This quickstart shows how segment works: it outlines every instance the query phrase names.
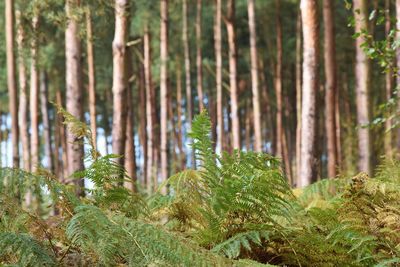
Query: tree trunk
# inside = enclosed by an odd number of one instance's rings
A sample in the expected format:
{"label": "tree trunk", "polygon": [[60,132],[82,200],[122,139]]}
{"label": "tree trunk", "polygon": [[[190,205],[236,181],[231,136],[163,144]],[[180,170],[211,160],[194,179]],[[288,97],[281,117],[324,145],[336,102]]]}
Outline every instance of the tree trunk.
{"label": "tree trunk", "polygon": [[[67,25],[65,34],[66,46],[66,110],[78,119],[82,121],[83,117],[83,113],[82,104],[83,100],[82,79],[81,56],[81,46],[79,36],[79,24],[74,15],[74,9],[79,7],[80,0],[66,0],[66,7]],[[76,192],[77,195],[84,195],[84,183],[83,179],[78,180],[74,179],[70,179],[70,177],[74,172],[84,170],[83,157],[84,157],[83,146],[79,141],[77,135],[76,137],[67,126],[66,136],[67,140],[66,142],[67,156],[67,167],[68,165],[66,181],[68,183],[75,183],[77,187]]]}
{"label": "tree trunk", "polygon": [[19,94],[19,111],[18,109],[19,117],[19,128],[22,145],[23,163],[24,168],[26,171],[30,171],[30,154],[28,128],[29,130],[28,121],[28,110],[27,87],[27,76],[23,52],[25,44],[25,32],[21,20],[21,13],[18,9],[16,12],[17,26],[18,27],[17,34],[18,56],[18,67],[19,85],[20,89]]}
{"label": "tree trunk", "polygon": [[283,135],[283,126],[282,103],[282,52],[283,54],[282,47],[282,32],[280,12],[280,0],[276,0],[277,14],[276,26],[277,38],[277,52],[276,75],[275,79],[276,101],[276,108],[277,106],[276,121],[277,126],[276,133],[276,156],[283,159],[283,150],[282,152],[283,147],[282,143]]}
{"label": "tree trunk", "polygon": [[45,157],[47,161],[47,167],[53,174],[54,172],[53,157],[51,141],[51,129],[49,116],[48,112],[49,108],[48,102],[49,104],[48,97],[48,87],[47,75],[45,72],[41,72],[40,79],[40,99],[42,119],[44,142]]}
{"label": "tree trunk", "polygon": [[147,188],[148,193],[152,192],[151,191],[152,185],[152,179],[155,175],[155,169],[153,164],[154,152],[154,141],[153,132],[154,134],[153,125],[153,117],[152,110],[153,112],[152,103],[152,94],[153,94],[151,78],[151,71],[150,36],[148,30],[147,23],[144,30],[144,71],[145,79],[146,101],[146,111],[147,149],[147,158],[146,175],[145,181]]}
{"label": "tree trunk", "polygon": [[202,19],[202,0],[197,0],[196,27],[196,49],[197,53],[196,54],[197,76],[197,89],[198,95],[199,107],[200,113],[204,108],[203,99],[203,85],[202,78],[203,80],[202,69],[202,25],[201,27]]}
{"label": "tree trunk", "polygon": [[[38,53],[38,47],[37,43],[36,36],[33,36],[31,44],[31,53],[30,86],[30,104],[31,126],[31,143],[30,141],[31,149],[31,171],[35,172],[38,166],[39,162],[39,109],[38,105],[39,101],[39,75],[37,67]],[[34,32],[38,31],[37,30],[38,24],[38,17],[34,16],[32,20],[32,27]]]}
{"label": "tree trunk", "polygon": [[303,30],[303,74],[302,97],[302,111],[301,144],[301,158],[299,184],[298,186],[303,187],[311,183],[313,179],[313,169],[315,162],[315,158],[314,154],[315,150],[316,132],[316,98],[318,87],[318,73],[319,51],[319,27],[317,1],[315,0],[301,0],[301,11]]}
{"label": "tree trunk", "polygon": [[168,167],[167,148],[168,116],[168,109],[167,105],[168,89],[167,81],[168,77],[167,75],[168,68],[167,64],[168,56],[168,0],[161,0],[160,3],[161,23],[160,36],[160,59],[161,63],[160,70],[160,107],[161,147],[160,146],[161,154],[161,182],[167,181],[168,176]]}
{"label": "tree trunk", "polygon": [[[359,157],[358,164],[359,171],[370,173],[370,158],[369,129],[364,127],[363,126],[369,123],[369,111],[368,107],[369,103],[368,97],[369,77],[370,71],[368,59],[361,46],[364,41],[362,38],[357,38],[355,43],[356,47],[355,83],[357,110],[357,124]],[[363,0],[355,0],[354,3],[355,28],[355,32],[360,32],[368,29],[367,1]]]}
{"label": "tree trunk", "polygon": [[223,150],[224,140],[224,130],[223,105],[223,99],[222,76],[222,45],[221,22],[221,16],[222,18],[221,9],[222,9],[221,4],[221,0],[216,0],[215,20],[214,31],[215,48],[216,66],[216,86],[217,94],[216,92],[217,120],[217,143],[216,147],[221,151]]}
{"label": "tree trunk", "polygon": [[295,187],[299,182],[300,173],[301,153],[301,112],[302,96],[301,98],[302,92],[302,65],[301,67],[302,57],[301,53],[302,51],[302,42],[301,38],[302,32],[301,12],[299,8],[296,29],[296,110],[297,116],[296,121],[297,119],[296,130],[296,174],[297,178]]}
{"label": "tree trunk", "polygon": [[[399,32],[400,26],[400,0],[396,0],[396,30],[397,28],[396,35],[396,40],[400,40],[400,30]],[[396,82],[396,86],[400,88],[400,49],[399,46],[396,50],[396,63],[398,70],[397,69]],[[400,148],[400,128],[398,129],[397,130],[397,134],[396,145],[398,151]],[[397,93],[398,100],[397,103],[397,109],[400,110],[400,89]]]}
{"label": "tree trunk", "polygon": [[258,83],[259,79],[258,78],[258,67],[257,44],[256,23],[254,5],[254,0],[248,0],[248,6],[249,28],[250,34],[251,66],[252,88],[252,96],[254,120],[254,131],[255,151],[260,152],[262,151],[262,144],[261,125],[260,102]]}
{"label": "tree trunk", "polygon": [[[126,128],[125,151],[125,168],[129,177],[132,179],[129,183],[124,183],[125,187],[135,192],[137,191],[136,184],[137,180],[137,176],[136,153],[134,135],[134,115],[132,93],[132,89],[129,83],[128,85],[126,97],[127,101],[126,109],[127,111],[126,124]],[[129,77],[132,73],[132,66],[131,59],[129,51],[127,51],[127,68],[126,73]]]}
{"label": "tree trunk", "polygon": [[336,72],[336,48],[334,24],[333,0],[325,0],[323,3],[324,35],[324,55],[325,75],[326,81],[325,88],[326,92],[325,94],[326,116],[325,125],[326,129],[327,145],[328,166],[327,169],[329,178],[333,178],[336,176],[337,162],[337,145],[336,132],[335,107],[337,86],[336,79],[337,81]]}
{"label": "tree trunk", "polygon": [[[68,172],[69,168],[68,169],[67,141],[66,128],[64,124],[62,123],[63,121],[63,116],[60,114],[58,114],[57,117],[59,127],[57,130],[59,131],[60,137],[60,141],[62,149],[62,176],[60,181],[64,183],[68,176]],[[56,95],[56,102],[58,106],[63,106],[62,96],[60,90],[57,90]]]}
{"label": "tree trunk", "polygon": [[128,37],[128,29],[129,25],[128,12],[128,0],[115,0],[115,30],[113,44],[113,85],[112,89],[113,93],[113,109],[112,144],[112,148],[113,154],[122,155],[116,161],[120,166],[124,166],[125,143],[126,133],[126,121],[127,113],[126,106],[128,79],[126,71],[126,64],[127,60],[126,51],[126,45]]}
{"label": "tree trunk", "polygon": [[[186,100],[186,104],[187,120],[188,128],[190,131],[192,127],[193,111],[193,102],[191,86],[191,77],[190,68],[191,70],[190,59],[189,43],[188,36],[188,19],[187,0],[183,0],[182,3],[183,3],[182,7],[183,27],[182,38],[184,49],[185,72],[185,78]],[[194,151],[192,151],[191,155],[191,159],[193,166],[195,162],[194,155]]]}
{"label": "tree trunk", "polygon": [[87,53],[88,75],[88,87],[89,103],[90,123],[91,135],[93,148],[96,150],[97,148],[97,133],[96,110],[96,96],[95,91],[96,93],[95,74],[94,58],[93,39],[92,31],[91,12],[89,6],[86,11],[86,19]]}
{"label": "tree trunk", "polygon": [[146,120],[146,91],[145,80],[144,67],[142,63],[143,62],[140,62],[139,71],[139,110],[138,114],[139,118],[139,137],[140,141],[143,151],[143,166],[142,168],[144,180],[146,180],[147,174],[147,161],[148,157],[147,142],[147,136],[146,129],[147,125]]}
{"label": "tree trunk", "polygon": [[237,53],[236,40],[235,17],[235,0],[228,0],[227,5],[227,15],[226,24],[228,36],[229,52],[229,69],[230,91],[230,98],[232,129],[232,141],[233,149],[240,149],[240,126],[238,113],[237,84]]}
{"label": "tree trunk", "polygon": [[186,159],[185,153],[183,149],[183,139],[182,116],[182,105],[181,107],[182,99],[182,85],[181,70],[180,65],[179,63],[176,69],[176,81],[177,85],[176,90],[177,90],[176,95],[176,105],[177,127],[177,136],[178,134],[177,144],[179,152],[179,156],[180,168],[182,170],[184,170],[186,161],[185,159]]}
{"label": "tree trunk", "polygon": [[[385,121],[385,131],[384,144],[385,154],[386,158],[392,158],[393,154],[392,147],[392,134],[391,127],[392,129],[392,124],[390,119],[389,119]],[[387,37],[387,48],[390,49],[391,45],[389,35],[391,29],[390,4],[390,0],[385,0],[385,34]],[[392,72],[389,68],[385,74],[386,99],[389,101],[391,99],[392,95],[392,84],[393,74]]]}
{"label": "tree trunk", "polygon": [[16,83],[15,70],[14,45],[14,0],[6,0],[6,6],[5,10],[6,24],[5,28],[6,34],[6,44],[7,66],[7,81],[9,97],[9,107],[11,115],[11,120],[12,126],[11,130],[12,134],[13,160],[13,167],[18,169],[19,165],[19,138],[18,115],[18,96]]}

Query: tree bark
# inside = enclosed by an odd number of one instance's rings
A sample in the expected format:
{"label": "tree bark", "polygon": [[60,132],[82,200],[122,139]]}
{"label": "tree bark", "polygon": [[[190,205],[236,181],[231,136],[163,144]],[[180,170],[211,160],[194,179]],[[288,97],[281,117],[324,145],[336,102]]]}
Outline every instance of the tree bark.
{"label": "tree bark", "polygon": [[[66,52],[66,110],[78,119],[82,121],[83,117],[83,110],[82,105],[83,97],[82,82],[81,53],[81,45],[79,37],[79,24],[74,15],[74,9],[80,6],[80,0],[66,0],[66,7],[67,25],[65,34],[66,46],[65,48]],[[69,178],[73,173],[84,169],[83,158],[84,157],[83,146],[79,141],[77,136],[72,133],[68,126],[66,133],[67,164],[67,172],[66,183],[74,183],[76,186],[76,195],[84,195],[84,183],[83,179],[78,180]]]}
{"label": "tree bark", "polygon": [[296,103],[297,119],[296,117],[297,122],[296,127],[296,178],[297,176],[296,183],[296,187],[299,182],[300,173],[301,157],[301,117],[302,111],[301,113],[302,97],[302,65],[301,67],[302,59],[302,54],[301,56],[302,48],[302,29],[301,12],[299,8],[296,29]]}
{"label": "tree bark", "polygon": [[23,162],[23,166],[26,171],[30,171],[30,153],[28,129],[29,129],[28,122],[28,109],[27,86],[27,76],[23,52],[25,44],[25,32],[21,20],[21,13],[18,9],[16,12],[17,26],[18,27],[17,34],[18,58],[18,66],[19,88],[20,88],[19,95],[19,111],[18,109],[19,117],[19,129],[22,145]]}
{"label": "tree bark", "polygon": [[277,14],[276,24],[277,40],[277,52],[276,75],[275,80],[276,102],[277,111],[276,116],[276,122],[277,126],[276,133],[276,156],[283,159],[283,147],[282,143],[283,135],[283,125],[282,102],[282,52],[283,54],[282,47],[282,32],[280,12],[280,0],[276,0]]}
{"label": "tree bark", "polygon": [[217,142],[216,147],[221,151],[223,150],[224,142],[224,130],[223,105],[223,99],[222,76],[222,45],[221,22],[221,16],[222,18],[221,9],[222,9],[221,2],[223,0],[216,0],[215,13],[214,34],[215,46],[216,68],[216,86],[217,94],[216,92],[217,120]]}
{"label": "tree bark", "polygon": [[232,141],[233,149],[241,149],[240,140],[240,126],[238,113],[237,84],[237,53],[236,40],[235,17],[235,0],[227,0],[227,15],[226,24],[228,37],[229,53],[229,69],[230,91],[230,98],[232,130],[231,132],[232,136]]}
{"label": "tree bark", "polygon": [[143,151],[143,166],[142,168],[144,180],[146,180],[147,174],[147,162],[148,158],[147,141],[147,136],[146,129],[147,125],[146,118],[146,90],[145,81],[144,66],[141,61],[140,64],[138,71],[139,70],[139,110],[138,114],[139,118],[139,137],[140,141]]}
{"label": "tree bark", "polygon": [[[125,168],[128,175],[131,179],[129,183],[125,183],[125,187],[135,192],[137,191],[136,185],[137,179],[136,151],[135,147],[134,132],[134,116],[132,92],[131,84],[129,82],[128,85],[126,97],[127,101],[126,109],[127,111],[126,123],[126,127],[125,150]],[[132,74],[132,67],[131,58],[129,55],[129,50],[127,50],[127,62],[126,66],[127,68],[126,72],[129,78]]]}
{"label": "tree bark", "polygon": [[[37,43],[36,36],[33,36],[31,43],[31,55],[30,78],[30,104],[31,126],[31,143],[30,141],[31,149],[31,171],[35,172],[38,166],[39,162],[39,109],[38,105],[39,101],[39,75],[37,67],[38,53],[38,47]],[[37,30],[38,24],[38,17],[39,16],[35,15],[32,20],[32,27],[34,32],[38,31]]]}
{"label": "tree bark", "polygon": [[126,71],[127,56],[126,55],[126,45],[128,37],[128,27],[129,23],[128,14],[128,0],[115,0],[115,30],[113,44],[113,85],[112,89],[113,93],[113,116],[112,139],[112,148],[113,154],[120,155],[122,156],[116,159],[116,161],[120,166],[124,166],[125,143],[126,135],[126,121],[127,113],[126,106],[128,79]]}
{"label": "tree bark", "polygon": [[325,86],[326,94],[325,92],[326,118],[325,122],[327,141],[327,146],[328,164],[327,169],[329,178],[333,178],[336,176],[337,164],[337,145],[336,132],[335,107],[337,86],[336,79],[337,81],[336,72],[336,45],[335,38],[333,2],[332,0],[325,0],[323,3],[324,35],[324,54],[325,76],[326,82]]}
{"label": "tree bark", "polygon": [[249,26],[250,36],[251,64],[252,90],[253,114],[254,114],[253,118],[254,124],[254,136],[255,152],[261,152],[262,150],[261,119],[260,106],[259,88],[258,67],[257,44],[256,23],[254,5],[254,0],[248,0],[248,8]]}
{"label": "tree bark", "polygon": [[89,6],[86,11],[86,34],[87,40],[86,39],[87,47],[87,53],[88,75],[88,87],[89,103],[90,123],[91,135],[93,148],[96,150],[97,148],[97,133],[96,110],[96,93],[95,72],[94,59],[93,38],[92,29],[91,12]]}
{"label": "tree bark", "polygon": [[[392,158],[393,154],[392,147],[392,134],[391,127],[392,129],[392,124],[390,119],[389,119],[385,121],[385,131],[384,144],[385,154],[386,158]],[[390,40],[389,35],[391,29],[390,4],[390,0],[385,0],[385,34],[387,37],[387,48],[390,49],[391,44]],[[390,100],[392,96],[392,84],[393,74],[391,70],[389,68],[385,74],[385,78],[386,98],[388,100]]]}
{"label": "tree bark", "polygon": [[155,169],[153,164],[154,152],[154,139],[153,132],[154,134],[153,125],[153,119],[152,96],[153,94],[151,78],[151,66],[150,35],[148,31],[148,27],[146,23],[144,31],[144,71],[145,79],[146,101],[146,111],[147,149],[147,158],[146,175],[145,181],[147,188],[148,193],[150,193],[152,188],[152,179],[155,175]]}
{"label": "tree bark", "polygon": [[[370,173],[370,140],[369,129],[363,126],[369,123],[369,108],[368,110],[369,102],[368,95],[370,67],[369,66],[369,61],[361,46],[364,41],[362,38],[357,38],[355,43],[356,49],[355,79],[356,100],[357,114],[357,119],[358,129],[357,127],[359,156],[358,165],[359,171]],[[355,28],[355,32],[359,32],[362,30],[368,30],[367,1],[363,0],[356,0],[352,3],[354,4]]]}
{"label": "tree bark", "polygon": [[161,0],[160,3],[161,23],[160,36],[160,59],[161,63],[160,70],[160,125],[161,146],[160,145],[161,154],[161,182],[167,181],[168,175],[167,141],[168,135],[167,136],[168,129],[168,109],[167,105],[168,89],[167,81],[168,77],[168,68],[167,64],[168,56],[168,0]]}
{"label": "tree bark", "polygon": [[199,107],[200,113],[204,108],[203,99],[204,101],[203,92],[203,83],[202,78],[203,80],[202,67],[202,25],[201,27],[202,21],[202,0],[197,0],[196,25],[196,49],[197,53],[196,54],[197,76],[197,91],[198,95]]}
{"label": "tree bark", "polygon": [[[400,0],[396,0],[396,30],[397,28],[396,35],[396,40],[400,40],[400,30],[399,32],[400,26]],[[400,85],[400,50],[399,46],[396,50],[396,65],[398,69],[397,72],[396,81],[396,85],[399,89]],[[400,127],[397,131],[396,146],[398,151],[400,148]],[[400,110],[400,89],[397,93],[398,100],[397,103],[397,110]]]}
{"label": "tree bark", "polygon": [[316,98],[318,87],[318,73],[319,51],[319,27],[317,1],[315,0],[301,0],[301,11],[303,30],[303,74],[302,97],[302,110],[301,145],[301,158],[299,184],[298,186],[303,187],[309,185],[313,179],[313,168],[315,163],[315,159],[314,155],[315,151],[316,131]]}
{"label": "tree bark", "polygon": [[13,167],[18,169],[19,165],[19,138],[18,115],[18,96],[16,83],[15,68],[14,45],[14,0],[6,0],[5,5],[6,5],[5,10],[6,24],[5,28],[6,34],[6,45],[7,67],[7,82],[9,97],[9,107],[11,115],[11,126],[13,154]]}
{"label": "tree bark", "polygon": [[[68,177],[68,173],[69,167],[68,169],[67,140],[66,128],[65,125],[61,122],[63,122],[63,116],[60,114],[58,114],[57,117],[59,127],[57,130],[59,131],[60,137],[60,141],[62,149],[62,172],[61,182],[65,183],[65,179]],[[57,90],[56,95],[56,102],[58,106],[63,106],[62,94],[60,90]]]}
{"label": "tree bark", "polygon": [[54,172],[53,155],[52,151],[51,136],[51,129],[49,115],[48,111],[49,109],[48,92],[47,75],[43,70],[40,75],[40,101],[41,107],[42,121],[44,141],[44,147],[45,155],[47,162],[47,167],[53,174]]}
{"label": "tree bark", "polygon": [[176,81],[177,85],[176,90],[177,90],[176,95],[176,106],[177,126],[176,124],[177,130],[177,136],[178,134],[177,144],[179,152],[179,157],[180,167],[182,171],[185,167],[186,159],[185,153],[183,149],[183,141],[182,114],[182,84],[181,71],[181,67],[179,63],[176,69]]}

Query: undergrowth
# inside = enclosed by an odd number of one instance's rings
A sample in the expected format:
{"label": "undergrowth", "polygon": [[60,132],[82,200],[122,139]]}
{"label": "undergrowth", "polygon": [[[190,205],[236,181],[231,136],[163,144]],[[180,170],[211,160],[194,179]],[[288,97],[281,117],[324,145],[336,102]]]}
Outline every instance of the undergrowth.
{"label": "undergrowth", "polygon": [[[197,170],[185,170],[170,177],[161,187],[167,187],[168,195],[157,193],[150,196],[133,192],[120,186],[120,178],[130,180],[123,168],[114,162],[115,155],[102,155],[92,148],[86,159],[90,165],[87,169],[74,175],[75,179],[87,178],[94,184],[94,188],[87,191],[86,197],[76,198],[74,185],[63,185],[56,176],[41,168],[34,174],[11,168],[0,168],[0,266],[11,266],[264,266],[268,264],[286,266],[396,266],[400,264],[400,162],[388,159],[379,169],[373,179],[362,173],[351,178],[340,178],[321,181],[302,189],[292,190],[287,183],[279,160],[267,154],[237,151],[220,155],[215,153],[209,136],[211,125],[206,112],[195,118],[190,136],[196,155]],[[91,144],[90,129],[60,108],[71,130]],[[32,200],[27,205],[27,197]]]}

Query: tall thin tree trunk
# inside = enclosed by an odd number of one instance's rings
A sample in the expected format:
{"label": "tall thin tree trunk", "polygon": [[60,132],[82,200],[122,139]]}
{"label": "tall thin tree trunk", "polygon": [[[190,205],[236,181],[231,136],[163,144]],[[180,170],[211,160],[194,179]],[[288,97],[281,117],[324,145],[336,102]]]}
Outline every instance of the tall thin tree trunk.
{"label": "tall thin tree trunk", "polygon": [[179,157],[180,167],[182,171],[185,167],[186,159],[185,153],[183,149],[183,141],[182,114],[182,105],[181,107],[182,99],[182,85],[181,70],[180,65],[179,63],[176,69],[176,85],[177,83],[176,91],[177,89],[176,96],[176,106],[177,126],[176,124],[177,129],[177,133],[178,137],[177,144],[179,152]]}
{"label": "tall thin tree trunk", "polygon": [[[138,114],[139,118],[139,137],[143,152],[143,165],[142,169],[143,173],[143,177],[147,177],[147,162],[148,158],[147,139],[146,126],[147,128],[146,117],[146,89],[145,82],[144,65],[140,61],[139,68],[139,92],[138,96],[139,100],[139,110]],[[143,179],[146,180],[146,178]]]}
{"label": "tall thin tree trunk", "polygon": [[199,107],[200,113],[204,108],[203,99],[203,83],[202,78],[203,80],[202,67],[202,25],[201,27],[202,21],[202,0],[197,0],[196,25],[196,49],[197,53],[196,54],[197,76],[197,91],[198,95]]}
{"label": "tall thin tree trunk", "polygon": [[6,0],[6,6],[5,10],[6,24],[5,28],[6,34],[6,44],[7,66],[7,82],[9,97],[9,107],[11,115],[12,124],[11,129],[12,134],[13,160],[13,167],[18,168],[19,166],[19,138],[18,115],[18,96],[16,83],[15,68],[14,45],[14,0]]}
{"label": "tall thin tree trunk", "polygon": [[231,120],[232,124],[232,141],[233,149],[241,149],[240,140],[240,127],[238,111],[237,72],[237,53],[236,40],[235,17],[235,0],[228,0],[227,5],[227,15],[226,24],[228,36],[229,52],[229,69],[230,91]]}
{"label": "tall thin tree trunk", "polygon": [[[125,187],[133,191],[137,191],[136,185],[137,179],[136,151],[135,147],[134,132],[134,116],[133,103],[131,82],[128,85],[126,96],[127,101],[126,110],[127,108],[126,127],[125,150],[125,168],[131,180],[129,183],[125,183]],[[125,52],[127,52],[127,56],[126,73],[129,78],[133,74],[131,58],[129,49]]]}
{"label": "tall thin tree trunk", "polygon": [[[68,172],[69,168],[68,169],[67,140],[66,128],[65,125],[61,122],[63,122],[63,117],[60,113],[57,116],[57,121],[59,122],[59,126],[58,130],[60,135],[60,141],[62,149],[62,177],[61,182],[65,182],[68,176]],[[57,90],[56,95],[56,102],[58,106],[63,106],[63,102],[61,92],[60,90]]]}
{"label": "tall thin tree trunk", "polygon": [[49,109],[48,102],[49,104],[48,97],[48,86],[47,75],[43,70],[40,75],[40,101],[41,107],[42,121],[44,141],[44,147],[45,155],[47,162],[47,166],[49,170],[53,173],[54,172],[53,157],[51,141],[51,129],[49,115],[48,111]]}
{"label": "tall thin tree trunk", "polygon": [[152,182],[154,175],[154,167],[153,162],[154,154],[153,156],[154,150],[153,146],[154,144],[154,139],[153,134],[154,132],[153,127],[152,100],[152,94],[153,94],[151,78],[151,66],[150,35],[148,31],[148,27],[146,23],[144,31],[144,71],[145,79],[146,101],[146,111],[147,149],[147,157],[146,176],[145,180],[147,187],[148,193],[150,193],[152,186]]}
{"label": "tall thin tree trunk", "polygon": [[326,80],[325,91],[326,119],[325,123],[327,140],[328,168],[328,177],[332,178],[336,176],[337,162],[337,146],[336,131],[335,108],[337,86],[336,79],[337,81],[336,72],[336,45],[335,38],[333,0],[325,0],[323,3],[324,35],[324,53],[325,75]]}
{"label": "tall thin tree trunk", "polygon": [[[182,11],[183,25],[182,38],[184,49],[185,72],[185,81],[186,99],[187,126],[190,130],[192,126],[193,112],[193,102],[191,84],[191,75],[190,68],[191,70],[190,55],[189,47],[188,30],[188,15],[187,0],[182,0]],[[194,155],[194,151],[192,151],[191,155],[191,159],[193,166],[195,162]]]}
{"label": "tall thin tree trunk", "polygon": [[[369,104],[368,93],[370,68],[367,56],[361,46],[364,41],[362,38],[357,38],[355,43],[356,49],[355,81],[356,98],[357,108],[357,122],[358,126],[357,130],[358,136],[358,144],[359,154],[358,167],[360,171],[370,173],[370,140],[369,129],[363,126],[369,123]],[[355,30],[357,33],[368,29],[367,2],[366,0],[355,0],[354,2]]]}
{"label": "tall thin tree trunk", "polygon": [[93,44],[93,36],[92,31],[91,12],[89,6],[86,11],[86,31],[87,41],[86,39],[87,47],[87,53],[88,75],[88,84],[89,106],[90,120],[90,124],[92,143],[95,149],[97,149],[97,133],[96,110],[96,99],[95,86],[96,88],[95,79],[94,53]]}
{"label": "tall thin tree trunk", "polygon": [[[384,142],[385,156],[390,159],[393,155],[392,146],[392,130],[391,132],[392,125],[391,120],[386,120],[385,123],[385,133]],[[390,3],[390,0],[385,0],[385,34],[387,37],[387,47],[389,50],[391,45],[390,41],[389,34],[391,30]],[[390,69],[386,72],[385,76],[386,98],[388,101],[392,96],[392,82],[393,76],[392,78],[393,73]]]}
{"label": "tall thin tree trunk", "polygon": [[258,78],[258,67],[257,44],[257,37],[256,30],[254,0],[248,0],[248,6],[249,28],[250,34],[251,66],[252,88],[252,96],[254,120],[254,135],[255,151],[260,152],[262,151],[262,145],[261,124],[260,101],[258,83],[259,79]]}
{"label": "tall thin tree trunk", "polygon": [[127,60],[126,51],[126,44],[128,36],[128,28],[129,22],[128,11],[128,0],[115,0],[115,30],[113,44],[113,85],[112,89],[113,93],[113,116],[112,139],[112,150],[114,154],[121,155],[116,161],[119,165],[124,166],[125,143],[126,135],[126,119],[127,113],[126,106],[128,79],[126,71],[126,64]]}
{"label": "tall thin tree trunk", "polygon": [[282,32],[280,12],[280,0],[276,0],[277,18],[276,16],[277,47],[277,52],[276,75],[275,79],[276,101],[276,105],[277,109],[276,118],[277,129],[276,136],[277,136],[276,141],[276,156],[283,159],[283,154],[282,150],[283,148],[282,144],[283,134],[283,125],[282,102],[282,52],[283,54],[282,47]]}
{"label": "tall thin tree trunk", "polygon": [[313,179],[313,169],[316,160],[314,155],[315,151],[316,131],[316,98],[318,87],[318,72],[319,50],[319,27],[317,1],[315,0],[301,0],[301,11],[303,30],[303,74],[302,97],[302,110],[301,145],[301,158],[299,184],[298,186],[303,187],[311,183]]}
{"label": "tall thin tree trunk", "polygon": [[[400,26],[400,0],[396,0],[396,30],[397,28],[396,35],[396,40],[400,40],[400,30],[399,32]],[[398,70],[397,69],[396,82],[396,86],[400,88],[400,49],[399,46],[396,50],[396,63]],[[400,148],[400,127],[397,131],[396,144],[397,150],[399,150]],[[397,97],[399,98],[397,104],[397,109],[400,110],[400,89],[397,93]],[[395,155],[398,156],[400,155]]]}
{"label": "tall thin tree trunk", "polygon": [[18,66],[19,88],[20,88],[19,95],[19,111],[18,109],[19,117],[19,128],[22,145],[23,163],[24,168],[26,171],[30,171],[30,154],[29,141],[28,128],[29,130],[28,121],[28,109],[27,86],[27,76],[23,52],[25,44],[25,32],[21,20],[21,13],[18,9],[16,12],[17,26],[18,27],[17,34],[18,56]]}
{"label": "tall thin tree trunk", "polygon": [[[34,36],[31,43],[31,53],[30,86],[30,104],[31,126],[31,143],[30,141],[31,149],[31,171],[36,171],[39,163],[39,109],[38,105],[39,101],[39,75],[37,67],[38,47],[37,43],[36,36]],[[32,20],[32,27],[34,32],[38,31],[37,30],[38,24],[38,17],[39,16],[35,15]]]}
{"label": "tall thin tree trunk", "polygon": [[214,34],[215,46],[216,68],[216,86],[217,94],[216,92],[217,120],[217,143],[216,147],[222,151],[224,144],[224,130],[223,105],[223,99],[222,76],[222,44],[221,23],[222,11],[221,0],[216,0],[215,13]]}
{"label": "tall thin tree trunk", "polygon": [[296,183],[297,186],[300,175],[301,150],[301,116],[302,112],[301,111],[302,99],[301,94],[302,96],[302,65],[301,67],[302,59],[302,54],[301,56],[302,48],[302,29],[301,12],[299,8],[296,26],[296,108],[297,114],[296,121],[297,119],[296,130],[296,177],[297,175]]}
{"label": "tall thin tree trunk", "polygon": [[[66,66],[66,110],[81,121],[83,118],[83,109],[82,105],[83,99],[82,81],[81,54],[81,45],[79,37],[79,24],[74,14],[74,9],[80,6],[80,0],[66,0],[66,7],[67,25],[65,34]],[[68,126],[67,128],[66,134],[67,140],[67,167],[68,165],[66,181],[68,183],[75,183],[77,187],[76,192],[77,195],[84,195],[84,180],[69,179],[74,172],[83,170],[84,168],[83,159],[84,153],[82,144],[78,142],[78,137],[72,133]]]}
{"label": "tall thin tree trunk", "polygon": [[168,56],[168,0],[161,0],[160,3],[161,23],[160,36],[160,59],[161,63],[160,70],[160,107],[161,146],[160,148],[161,152],[161,181],[163,182],[167,180],[168,176],[168,159],[167,155],[168,121],[168,109],[167,105],[168,89],[167,81],[168,77],[168,68],[167,64]]}

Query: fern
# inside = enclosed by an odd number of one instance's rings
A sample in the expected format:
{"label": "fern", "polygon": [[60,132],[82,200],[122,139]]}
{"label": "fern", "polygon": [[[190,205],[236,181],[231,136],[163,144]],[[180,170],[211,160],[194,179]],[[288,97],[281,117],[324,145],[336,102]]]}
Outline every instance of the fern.
{"label": "fern", "polygon": [[11,259],[12,264],[14,259],[19,266],[56,266],[56,261],[44,247],[37,241],[32,238],[26,234],[18,234],[7,232],[4,233],[0,233],[0,263],[3,262],[4,263]]}

